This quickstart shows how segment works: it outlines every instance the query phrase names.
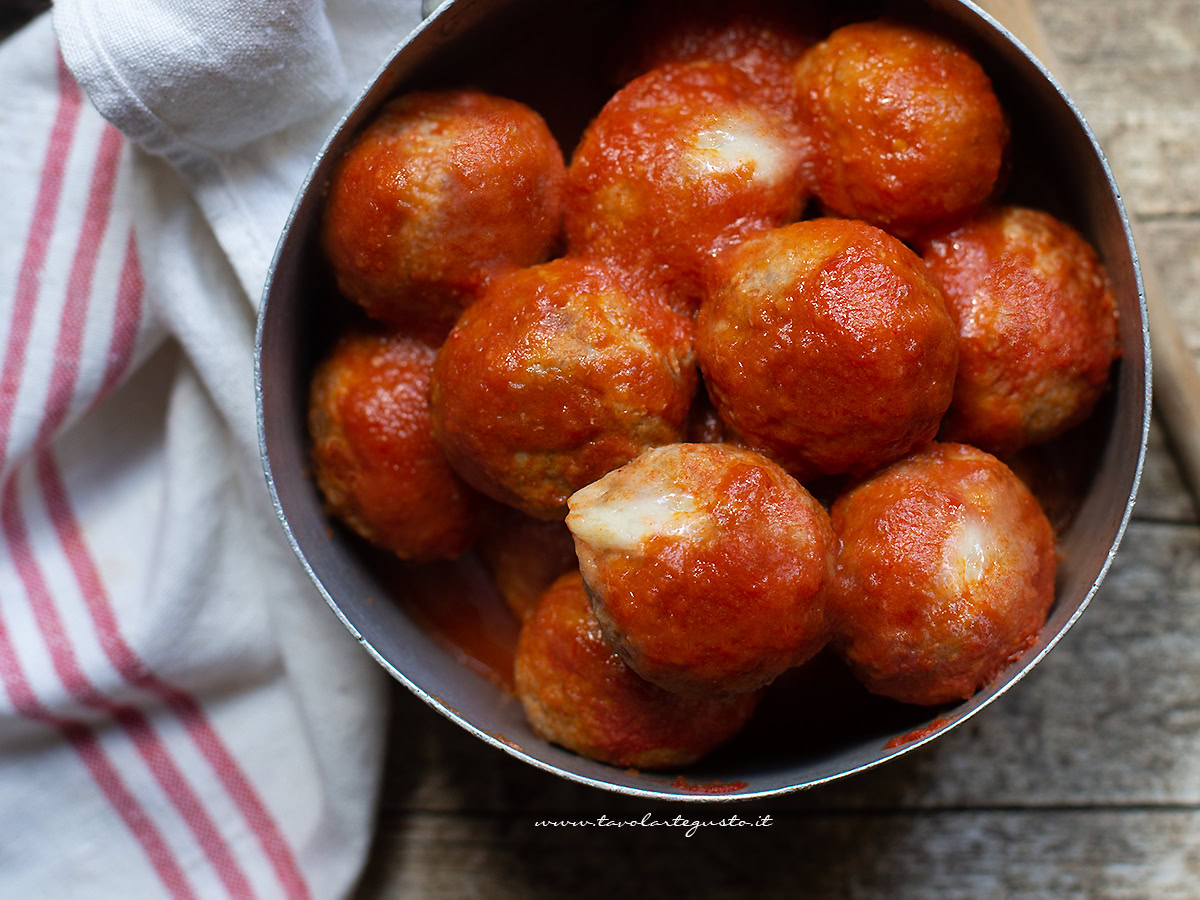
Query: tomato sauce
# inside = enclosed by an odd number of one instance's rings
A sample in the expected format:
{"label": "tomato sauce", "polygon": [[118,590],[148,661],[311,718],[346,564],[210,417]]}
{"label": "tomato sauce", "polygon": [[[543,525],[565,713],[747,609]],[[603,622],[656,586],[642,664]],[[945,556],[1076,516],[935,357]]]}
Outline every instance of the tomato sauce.
{"label": "tomato sauce", "polygon": [[884,746],[884,750],[892,750],[934,734],[950,724],[954,720],[945,718],[939,717],[927,725],[891,739]]}
{"label": "tomato sauce", "polygon": [[438,563],[421,566],[386,564],[375,569],[387,588],[390,598],[399,604],[415,623],[434,638],[454,659],[507,692],[514,693],[513,666],[520,625],[503,601],[486,572],[472,553],[454,563]]}
{"label": "tomato sauce", "polygon": [[717,781],[698,783],[689,782],[684,776],[679,776],[669,783],[673,787],[690,793],[713,794],[727,794],[734,793],[744,790],[748,787],[748,783],[743,781],[737,781],[725,783]]}

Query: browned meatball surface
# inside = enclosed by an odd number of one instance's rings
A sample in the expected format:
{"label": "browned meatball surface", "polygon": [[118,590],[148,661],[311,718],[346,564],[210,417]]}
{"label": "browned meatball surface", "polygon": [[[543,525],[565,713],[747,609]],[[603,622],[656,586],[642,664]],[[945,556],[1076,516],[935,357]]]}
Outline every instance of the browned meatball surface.
{"label": "browned meatball surface", "polygon": [[479,515],[487,503],[455,475],[432,437],[428,398],[430,375],[437,350],[434,346],[407,335],[360,330],[345,335],[317,370],[312,380],[308,418],[315,478],[330,511],[366,539],[407,559],[424,560],[455,557],[464,551],[475,537]]}
{"label": "browned meatball surface", "polygon": [[499,268],[534,264],[546,258],[560,234],[565,170],[561,152],[539,114],[519,103],[470,90],[407,94],[389,103],[343,156],[329,185],[323,221],[323,242],[340,290],[374,317],[391,322],[438,322],[448,326]]}
{"label": "browned meatball surface", "polygon": [[1006,456],[1024,447],[1051,440],[1089,417],[1107,386],[1111,364],[1118,353],[1118,324],[1114,298],[1105,269],[1088,243],[1073,228],[1044,212],[1010,206],[991,210],[959,228],[932,237],[923,247],[928,269],[943,291],[960,336],[960,356],[954,399],[941,431],[946,439],[967,442]]}
{"label": "browned meatball surface", "polygon": [[992,194],[1000,174],[1008,140],[1007,123],[986,73],[963,49],[945,38],[905,25],[880,21],[844,26],[805,54],[796,71],[798,114],[813,143],[816,193],[831,213],[866,220],[905,238],[948,218],[965,214],[983,204]]}
{"label": "browned meatball surface", "polygon": [[605,641],[587,597],[578,571],[559,577],[542,598],[532,619],[522,629],[516,656],[515,675],[517,691],[533,730],[544,738],[590,758],[617,766],[650,769],[683,766],[694,762],[741,730],[755,709],[759,695],[753,693],[725,699],[699,699],[676,696],[644,680],[628,667]]}
{"label": "browned meatball surface", "polygon": [[747,444],[763,451],[802,479],[849,472],[861,474],[898,457],[934,435],[951,398],[957,358],[957,336],[943,299],[920,258],[891,235],[864,223],[850,220],[821,219],[797,223],[751,239],[720,261],[713,274],[710,294],[697,319],[697,351],[707,387],[721,418]]}
{"label": "browned meatball surface", "polygon": [[996,458],[971,446],[949,443],[931,445],[895,463],[838,499],[831,518],[841,543],[835,587],[828,600],[835,645],[863,684],[872,692],[911,704],[937,704],[969,698],[1033,643],[1054,600],[1055,548],[1052,530],[1036,500],[1014,474]]}
{"label": "browned meatball surface", "polygon": [[693,312],[703,293],[705,271],[715,255],[752,234],[797,217],[807,191],[801,177],[802,150],[792,125],[755,100],[752,81],[744,74],[725,63],[705,62],[666,65],[639,77],[615,95],[587,128],[569,170],[565,226],[571,253],[615,260],[664,288],[674,309]]}
{"label": "browned meatball surface", "polygon": [[576,490],[629,461],[645,449],[682,439],[696,380],[690,321],[676,314],[655,298],[631,294],[622,272],[610,266],[567,258],[510,274],[498,280],[459,320],[438,355],[432,389],[434,433],[453,466],[470,483],[488,495],[538,518],[561,519],[566,513],[566,499]]}
{"label": "browned meatball surface", "polygon": [[826,512],[798,482],[761,454],[720,444],[679,444],[648,451],[634,461],[574,494],[567,520],[598,619],[611,643],[637,673],[670,691],[693,696],[730,695],[762,687],[788,668],[804,662],[825,645],[824,591],[833,572],[836,544]]}

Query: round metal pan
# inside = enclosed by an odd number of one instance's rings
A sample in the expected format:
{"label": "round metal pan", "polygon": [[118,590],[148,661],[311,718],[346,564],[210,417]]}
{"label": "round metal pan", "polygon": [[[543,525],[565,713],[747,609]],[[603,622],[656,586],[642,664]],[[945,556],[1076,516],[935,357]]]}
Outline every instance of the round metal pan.
{"label": "round metal pan", "polygon": [[261,452],[269,487],[281,522],[299,559],[339,619],[384,667],[430,706],[501,751],[564,777],[594,786],[640,796],[712,802],[764,796],[805,788],[862,771],[928,742],[982,710],[1038,663],[1078,618],[1104,578],[1128,521],[1141,471],[1149,418],[1150,352],[1141,282],[1125,211],[1103,154],[1077,108],[1044,68],[1000,25],[968,1],[936,0],[838,4],[839,22],[886,15],[933,27],[962,41],[987,70],[1012,121],[1015,173],[1006,198],[1055,212],[1074,224],[1096,246],[1110,273],[1118,303],[1123,351],[1110,396],[1089,429],[1084,457],[1091,468],[1070,524],[1061,535],[1056,604],[1035,646],[968,702],[937,710],[906,707],[857,695],[830,670],[804,674],[830,702],[766,717],[745,735],[686,773],[639,773],[592,762],[544,742],[531,732],[516,700],[458,661],[388,598],[389,588],[345,531],[328,521],[308,470],[305,416],[308,382],[316,359],[337,327],[333,285],[320,256],[317,231],[324,187],[342,150],[387,98],[406,89],[471,85],[523,100],[544,114],[568,155],[584,125],[616,87],[606,80],[623,25],[636,8],[631,3],[528,0],[448,0],[401,44],[341,122],[314,163],[278,245],[260,311],[256,368]]}

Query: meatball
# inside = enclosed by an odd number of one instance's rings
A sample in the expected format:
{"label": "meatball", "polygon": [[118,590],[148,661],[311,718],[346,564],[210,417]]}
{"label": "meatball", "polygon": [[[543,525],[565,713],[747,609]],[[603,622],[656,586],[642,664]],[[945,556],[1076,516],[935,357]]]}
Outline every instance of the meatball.
{"label": "meatball", "polygon": [[679,444],[652,450],[572,496],[567,520],[595,612],[610,643],[639,675],[672,692],[690,696],[725,696],[758,689],[787,669],[804,662],[825,646],[824,590],[832,576],[836,549],[828,515],[806,490],[778,466],[758,453],[720,444]]}
{"label": "meatball", "polygon": [[539,114],[519,103],[469,90],[406,94],[388,104],[340,160],[328,189],[323,222],[323,243],[341,291],[376,318],[395,323],[441,322],[446,329],[500,267],[532,265],[546,258],[560,236],[565,170],[561,152]]}
{"label": "meatball", "polygon": [[658,300],[630,290],[621,272],[607,265],[566,258],[502,277],[458,321],[438,356],[433,377],[432,402],[435,435],[455,469],[478,490],[540,519],[563,519],[568,497],[576,490],[629,461],[647,448],[681,440],[696,382],[690,321],[671,312]]}
{"label": "meatball", "polygon": [[428,398],[430,376],[437,350],[417,337],[357,329],[343,337],[313,375],[308,416],[314,477],[330,511],[364,538],[406,559],[423,560],[457,557],[472,543],[485,501],[457,477],[432,438]]}
{"label": "meatball", "polygon": [[1118,353],[1117,312],[1107,274],[1092,248],[1074,229],[1046,213],[1017,207],[1004,207],[987,212],[959,228],[932,237],[923,247],[928,269],[943,291],[960,337],[960,358],[953,401],[941,431],[945,439],[968,442],[1001,456],[1052,439],[1088,418],[1107,386],[1111,364]]}
{"label": "meatball", "polygon": [[622,68],[620,81],[625,82],[656,67],[670,63],[711,60],[729,63],[749,77],[756,102],[770,107],[788,120],[794,116],[794,67],[800,56],[816,41],[821,28],[813,22],[811,12],[806,10],[806,22],[800,23],[784,3],[774,0],[745,0],[733,6],[726,0],[669,0],[642,9],[629,30],[631,49]]}
{"label": "meatball", "polygon": [[797,223],[751,239],[720,261],[713,274],[710,295],[697,318],[697,351],[708,390],[722,419],[749,446],[762,450],[803,480],[840,473],[860,474],[897,458],[933,436],[951,399],[957,358],[957,335],[941,294],[916,255],[896,239],[872,226],[849,220],[821,219]]}
{"label": "meatball", "polygon": [[703,293],[705,272],[713,256],[749,235],[796,218],[804,202],[800,141],[786,121],[754,101],[753,83],[742,73],[722,62],[665,65],[634,80],[610,100],[586,131],[572,161],[568,176],[565,222],[569,251],[579,255],[614,259],[664,289],[674,309],[693,312]]}
{"label": "meatball", "polygon": [[479,551],[501,596],[517,618],[522,621],[528,619],[536,609],[539,598],[556,578],[569,570],[577,568],[573,541],[569,531],[563,522],[550,522],[532,518],[512,509],[506,509],[491,521],[479,540]]}
{"label": "meatball", "polygon": [[759,695],[751,693],[730,698],[700,699],[676,696],[642,679],[618,657],[606,642],[588,600],[578,571],[560,576],[541,599],[534,616],[522,627],[515,663],[516,690],[534,731],[544,738],[592,759],[618,766],[647,769],[683,766],[694,762],[741,730],[755,709]]}
{"label": "meatball", "polygon": [[827,209],[839,215],[864,219],[902,237],[909,237],[929,226],[976,209],[991,196],[1000,175],[1009,137],[1004,115],[985,72],[963,49],[945,38],[908,26],[879,21],[845,26],[805,54],[796,71],[798,116],[814,143],[815,191]]}
{"label": "meatball", "polygon": [[837,576],[828,601],[834,644],[863,684],[872,692],[904,702],[931,705],[969,698],[1034,642],[1054,600],[1055,550],[1052,529],[1033,495],[1003,463],[985,452],[964,444],[932,444],[902,459],[838,499],[832,511],[833,526],[841,542]]}

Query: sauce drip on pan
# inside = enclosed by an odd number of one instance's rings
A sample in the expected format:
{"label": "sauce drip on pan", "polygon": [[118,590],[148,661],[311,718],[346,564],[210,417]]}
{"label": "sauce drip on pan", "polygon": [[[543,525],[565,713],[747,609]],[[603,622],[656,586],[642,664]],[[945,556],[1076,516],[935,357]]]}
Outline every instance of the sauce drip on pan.
{"label": "sauce drip on pan", "polygon": [[489,576],[474,554],[468,554],[455,562],[414,565],[393,562],[372,554],[371,566],[392,601],[396,602],[420,628],[432,636],[454,659],[509,693],[514,693],[513,665],[520,626],[497,592]]}

